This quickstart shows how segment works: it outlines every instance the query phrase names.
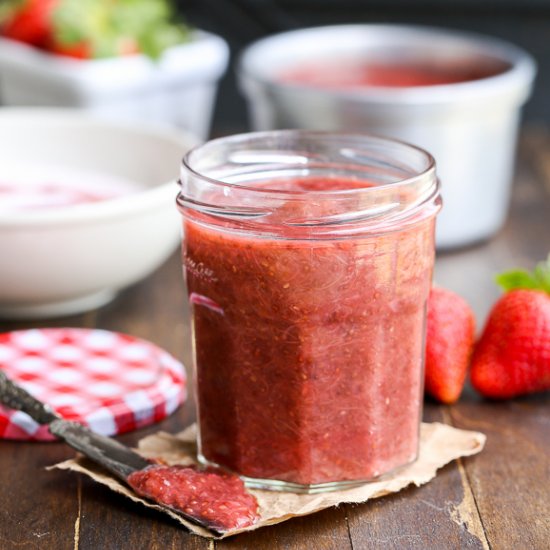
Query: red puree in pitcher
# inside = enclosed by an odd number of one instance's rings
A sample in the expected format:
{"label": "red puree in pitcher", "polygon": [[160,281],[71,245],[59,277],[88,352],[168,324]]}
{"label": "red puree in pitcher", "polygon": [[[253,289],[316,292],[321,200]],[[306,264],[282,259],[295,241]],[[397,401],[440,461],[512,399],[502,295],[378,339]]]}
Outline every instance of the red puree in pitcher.
{"label": "red puree in pitcher", "polygon": [[442,63],[435,64],[421,63],[387,63],[367,61],[357,61],[344,59],[337,62],[331,61],[303,63],[280,73],[279,78],[282,82],[309,85],[307,86],[341,89],[348,89],[370,87],[411,87],[441,85],[472,81],[497,75],[503,72],[509,67],[502,62],[492,61],[474,63],[470,62]]}
{"label": "red puree in pitcher", "polygon": [[[200,451],[204,459],[246,476],[309,485],[350,480],[368,480],[414,460],[417,456],[422,387],[424,317],[433,261],[433,214],[394,231],[378,231],[347,238],[308,239],[304,227],[287,225],[277,236],[270,236],[269,227],[260,234],[232,231],[230,220],[223,226],[209,224],[207,215],[184,210],[184,262],[193,315],[200,428]],[[368,187],[368,182],[336,177],[307,177],[264,182],[261,187],[298,192],[298,197],[316,191],[334,191]],[[313,198],[311,203],[290,200],[278,206],[269,223],[326,214]]]}

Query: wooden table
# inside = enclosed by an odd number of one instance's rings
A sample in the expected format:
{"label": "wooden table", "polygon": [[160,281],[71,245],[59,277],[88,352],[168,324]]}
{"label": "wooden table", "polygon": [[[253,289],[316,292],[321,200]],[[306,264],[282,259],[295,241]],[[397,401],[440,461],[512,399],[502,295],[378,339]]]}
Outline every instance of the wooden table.
{"label": "wooden table", "polygon": [[[46,472],[45,467],[75,454],[61,443],[40,444],[0,441],[0,549],[81,550],[200,549],[349,549],[474,549],[547,550],[550,546],[550,414],[548,393],[501,403],[486,402],[468,388],[459,404],[448,407],[426,402],[424,418],[487,433],[487,447],[480,455],[446,466],[431,483],[361,505],[347,505],[220,542],[208,541],[187,533],[167,519],[144,509],[77,474],[56,471]],[[457,252],[438,255],[436,281],[463,294],[475,308],[480,324],[499,292],[491,281],[493,273],[514,265],[530,266],[550,251],[550,134],[532,128],[522,138],[518,174],[514,187],[511,214],[506,227],[491,242]],[[184,293],[177,253],[159,271],[143,282],[123,292],[113,303],[98,311],[45,323],[2,323],[1,331],[36,326],[84,326],[124,331],[156,342],[191,365],[187,329],[184,319]],[[157,430],[179,431],[194,419],[190,402],[161,424],[120,438],[129,445]]]}

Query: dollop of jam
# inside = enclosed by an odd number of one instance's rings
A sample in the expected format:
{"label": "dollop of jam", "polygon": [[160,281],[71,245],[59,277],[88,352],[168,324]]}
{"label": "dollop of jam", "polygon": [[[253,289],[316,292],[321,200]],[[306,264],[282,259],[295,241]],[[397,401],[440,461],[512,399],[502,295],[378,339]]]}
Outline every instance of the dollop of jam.
{"label": "dollop of jam", "polygon": [[259,518],[258,505],[255,497],[247,491],[241,479],[220,469],[210,467],[202,470],[196,466],[190,466],[154,464],[144,469],[133,473],[126,480],[136,493],[159,504],[169,506],[207,525],[214,530],[224,532],[247,527],[254,524]]}

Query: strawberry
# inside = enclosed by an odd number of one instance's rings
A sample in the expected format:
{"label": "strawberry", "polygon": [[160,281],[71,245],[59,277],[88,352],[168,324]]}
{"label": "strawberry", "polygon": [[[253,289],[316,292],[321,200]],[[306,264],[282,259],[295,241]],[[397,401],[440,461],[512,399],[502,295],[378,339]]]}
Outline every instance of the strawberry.
{"label": "strawberry", "polygon": [[169,0],[0,0],[0,34],[15,40],[22,41],[55,54],[81,59],[105,58],[142,53],[153,58],[159,57],[166,48],[188,41],[190,37],[189,29],[184,25],[176,21]]}
{"label": "strawberry", "polygon": [[47,44],[47,49],[52,53],[63,56],[78,59],[89,59],[93,56],[90,45],[84,41],[69,45],[65,45],[50,39]]}
{"label": "strawberry", "polygon": [[425,370],[425,392],[442,403],[451,404],[458,400],[463,387],[474,343],[475,329],[475,319],[473,311],[462,297],[451,291],[439,287],[435,287],[431,290],[428,302],[426,349]]}
{"label": "strawberry", "polygon": [[58,40],[53,39],[47,42],[46,47],[49,52],[59,55],[79,59],[91,59],[97,57],[101,57],[101,52],[105,53],[105,57],[126,56],[139,53],[139,47],[137,43],[134,39],[127,37],[121,37],[108,42],[104,40],[102,42],[103,49],[98,49],[98,41],[92,40],[82,40],[78,42],[70,43],[64,43]]}
{"label": "strawberry", "polygon": [[550,389],[550,255],[547,261],[538,264],[533,273],[518,271],[507,272],[497,277],[497,282],[506,292],[497,302],[491,311],[481,338],[476,347],[472,361],[471,380],[474,387],[484,396],[496,399],[503,399]]}
{"label": "strawberry", "polygon": [[9,0],[2,8],[0,15],[0,34],[8,38],[30,44],[39,46],[45,43],[51,34],[51,15],[60,0]]}
{"label": "strawberry", "polygon": [[157,57],[168,47],[184,42],[188,39],[188,31],[185,27],[174,22],[170,4],[167,0],[80,0],[60,0],[53,16],[51,37],[46,46],[47,51],[61,55],[83,59],[92,58],[106,58],[133,54],[141,52],[152,57]]}

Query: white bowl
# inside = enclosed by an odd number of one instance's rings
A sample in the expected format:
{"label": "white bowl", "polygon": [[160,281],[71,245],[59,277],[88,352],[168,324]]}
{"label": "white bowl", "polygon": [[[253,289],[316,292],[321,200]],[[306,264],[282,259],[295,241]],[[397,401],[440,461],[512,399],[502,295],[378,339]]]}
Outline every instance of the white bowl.
{"label": "white bowl", "polygon": [[86,61],[73,59],[44,52],[22,43],[0,38],[0,97],[4,105],[15,106],[53,106],[82,108],[110,118],[167,123],[185,128],[203,139],[207,137],[214,105],[218,80],[226,70],[229,56],[229,48],[221,37],[201,31],[195,31],[190,42],[167,49],[159,60],[152,60],[142,54],[107,59]]}
{"label": "white bowl", "polygon": [[139,186],[139,191],[115,199],[60,208],[46,208],[31,210],[6,210],[0,213],[0,316],[7,318],[38,318],[72,314],[98,307],[113,299],[119,290],[147,276],[166,260],[179,242],[179,222],[175,204],[178,188],[176,180],[182,155],[199,140],[172,129],[106,121],[79,112],[57,109],[18,109],[0,108],[0,182],[6,182],[15,175],[42,175],[45,181],[61,171],[66,174],[79,173],[93,184],[92,175],[130,180]]}
{"label": "white bowl", "polygon": [[[246,49],[239,65],[240,84],[248,100],[253,129],[258,130],[293,128],[373,133],[399,139],[422,147],[434,156],[441,181],[444,206],[437,222],[437,243],[440,248],[463,246],[489,237],[501,227],[506,217],[514,162],[516,138],[521,106],[529,96],[536,69],[534,60],[527,53],[511,44],[493,38],[443,29],[411,26],[366,24],[322,27],[287,32],[260,40]],[[374,87],[351,90],[326,89],[281,81],[281,72],[308,62],[330,62],[354,57],[360,59],[407,62],[421,61],[442,63],[491,61],[509,66],[497,75],[470,81],[440,85],[392,88]]]}

